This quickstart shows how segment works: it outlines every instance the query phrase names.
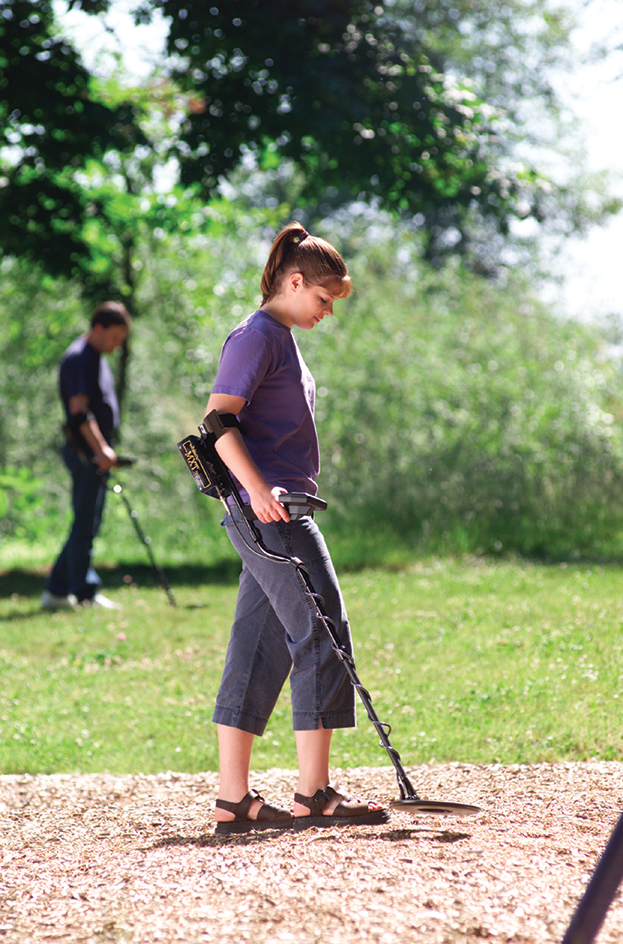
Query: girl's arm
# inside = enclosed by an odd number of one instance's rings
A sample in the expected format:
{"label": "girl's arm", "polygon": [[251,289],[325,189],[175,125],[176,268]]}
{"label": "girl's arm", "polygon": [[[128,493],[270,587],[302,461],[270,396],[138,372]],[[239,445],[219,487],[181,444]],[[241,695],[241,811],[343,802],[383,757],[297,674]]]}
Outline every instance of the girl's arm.
{"label": "girl's arm", "polygon": [[[239,430],[235,428],[230,428],[216,442],[216,449],[225,464],[248,493],[252,508],[259,520],[265,523],[280,520],[289,521],[289,515],[284,505],[276,497],[287,490],[279,487],[271,488],[264,478],[250,455]],[[247,402],[244,398],[221,394],[211,394],[206,409],[206,415],[213,410],[223,413],[239,414]]]}

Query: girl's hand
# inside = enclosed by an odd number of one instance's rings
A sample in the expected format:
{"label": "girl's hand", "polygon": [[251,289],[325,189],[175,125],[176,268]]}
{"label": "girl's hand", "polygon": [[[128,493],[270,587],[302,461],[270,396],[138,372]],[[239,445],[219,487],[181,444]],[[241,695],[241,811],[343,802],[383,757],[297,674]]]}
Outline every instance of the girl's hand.
{"label": "girl's hand", "polygon": [[265,523],[282,520],[288,522],[290,517],[286,508],[279,500],[278,496],[287,492],[283,487],[275,487],[270,490],[267,484],[265,488],[259,488],[253,491],[249,490],[249,496],[252,508],[260,522]]}

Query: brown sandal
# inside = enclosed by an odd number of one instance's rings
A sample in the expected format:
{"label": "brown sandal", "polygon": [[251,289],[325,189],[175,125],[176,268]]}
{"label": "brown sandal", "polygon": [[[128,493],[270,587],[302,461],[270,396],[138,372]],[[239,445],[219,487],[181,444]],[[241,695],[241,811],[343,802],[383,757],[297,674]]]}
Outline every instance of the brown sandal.
{"label": "brown sandal", "polygon": [[[349,825],[370,825],[388,822],[390,815],[389,810],[380,807],[376,808],[370,806],[368,802],[361,803],[346,794],[340,793],[330,786],[323,790],[319,789],[312,798],[295,793],[295,801],[311,810],[310,816],[295,816],[294,829],[300,830],[315,826],[322,827]],[[331,815],[323,815],[322,811],[332,799],[341,796],[341,801]]]}
{"label": "brown sandal", "polygon": [[[225,800],[217,799],[215,803],[216,807],[235,814],[234,821],[217,821],[215,830],[217,834],[241,833],[255,830],[292,828],[294,820],[290,811],[267,803],[261,795],[255,790],[251,790],[239,803],[233,803]],[[258,812],[257,819],[250,819],[247,814],[252,803],[256,799],[263,802]]]}

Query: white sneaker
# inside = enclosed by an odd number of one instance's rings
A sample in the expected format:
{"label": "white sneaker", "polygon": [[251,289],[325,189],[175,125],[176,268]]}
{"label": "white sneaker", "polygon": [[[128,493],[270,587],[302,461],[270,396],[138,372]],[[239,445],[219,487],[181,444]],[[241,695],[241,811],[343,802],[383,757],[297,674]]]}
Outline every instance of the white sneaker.
{"label": "white sneaker", "polygon": [[90,605],[107,609],[115,610],[122,609],[121,605],[111,600],[102,594],[97,592],[90,602]]}
{"label": "white sneaker", "polygon": [[51,611],[58,610],[74,610],[77,606],[77,599],[75,595],[71,594],[64,596],[56,596],[46,589],[41,596],[40,605],[42,609]]}

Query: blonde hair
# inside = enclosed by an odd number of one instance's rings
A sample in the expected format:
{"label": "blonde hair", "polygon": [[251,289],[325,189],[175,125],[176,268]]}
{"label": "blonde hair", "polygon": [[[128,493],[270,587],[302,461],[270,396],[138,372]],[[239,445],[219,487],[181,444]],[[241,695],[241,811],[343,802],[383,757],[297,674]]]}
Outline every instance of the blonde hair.
{"label": "blonde hair", "polygon": [[279,293],[284,277],[293,272],[300,272],[306,285],[322,285],[338,298],[347,298],[352,293],[352,283],[343,259],[335,248],[323,239],[310,235],[299,222],[292,222],[282,229],[273,244],[261,279],[262,305]]}

